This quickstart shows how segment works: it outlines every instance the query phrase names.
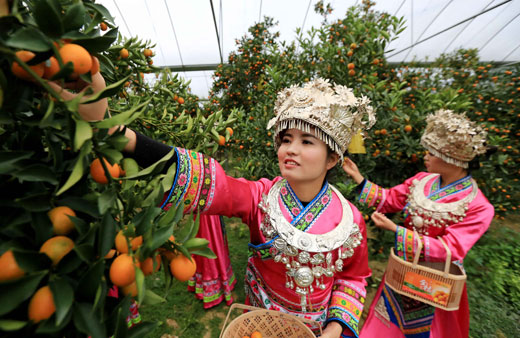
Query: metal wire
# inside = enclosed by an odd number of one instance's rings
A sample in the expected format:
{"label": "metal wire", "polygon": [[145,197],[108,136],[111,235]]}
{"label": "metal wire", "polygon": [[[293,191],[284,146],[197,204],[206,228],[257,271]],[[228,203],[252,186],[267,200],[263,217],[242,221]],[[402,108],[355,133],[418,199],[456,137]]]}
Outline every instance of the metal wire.
{"label": "metal wire", "polygon": [[132,34],[126,21],[124,16],[121,11],[118,5],[117,4],[116,0],[113,0],[114,4],[116,7],[119,13],[120,14],[124,24],[129,33],[130,36],[132,36]]}
{"label": "metal wire", "polygon": [[[487,27],[487,25],[482,25],[482,28],[478,31],[470,38],[465,41],[466,44],[470,43],[474,38],[478,36],[480,37],[482,32],[485,31],[486,31],[490,28]],[[493,17],[493,19],[488,22],[493,22],[499,17],[509,8],[512,3],[510,3],[501,10],[497,15]]]}
{"label": "metal wire", "polygon": [[[166,0],[164,0],[164,1],[167,11],[169,19],[172,29],[176,43],[178,50],[179,55],[181,63],[181,64],[184,68],[184,64],[180,48],[176,34],[170,11]],[[184,71],[184,75],[186,76],[186,74]]]}
{"label": "metal wire", "polygon": [[393,16],[397,16],[396,15],[402,7],[404,4],[406,0],[403,0],[396,11],[393,15]]}
{"label": "metal wire", "polygon": [[[156,38],[158,41],[158,36],[152,16],[146,0],[144,0],[145,5],[149,16],[152,23],[152,27]],[[162,59],[163,57],[164,62],[166,62],[166,59],[162,49],[161,44],[158,44],[159,49],[161,53]]]}
{"label": "metal wire", "polygon": [[432,35],[409,46],[387,57],[389,58],[399,54],[411,48],[432,38],[437,36],[458,26],[470,20],[494,9],[500,6],[513,0],[507,0],[503,2],[490,8],[470,17],[459,22],[451,26]]}
{"label": "metal wire", "polygon": [[[452,0],[450,0],[437,14],[433,19],[426,27],[417,39],[417,41],[421,39],[421,38],[424,34],[431,26],[447,7],[454,1]],[[407,53],[403,59],[403,61],[408,57],[411,52],[413,48],[410,48]]]}
{"label": "metal wire", "polygon": [[221,47],[220,39],[218,30],[217,25],[215,13],[214,9],[213,2],[214,1],[210,0],[211,10],[212,12],[215,29],[216,34],[217,38],[217,41],[219,49],[219,54],[221,63],[223,63],[223,55]]}
{"label": "metal wire", "polygon": [[520,11],[518,14],[509,21],[501,28],[491,37],[485,42],[483,46],[479,48],[479,52],[480,51],[486,47],[489,42],[493,40],[496,35],[497,35],[506,27],[519,16],[520,16]]}
{"label": "metal wire", "polygon": [[258,22],[261,22],[261,18],[262,8],[263,1],[261,0],[260,2],[259,15]]}
{"label": "metal wire", "polygon": [[[519,48],[520,48],[520,44],[518,45],[509,53],[500,61],[503,62],[515,51]],[[518,62],[517,60],[515,63]]]}
{"label": "metal wire", "polygon": [[[445,53],[447,50],[451,45],[460,35],[474,20],[475,19],[473,19],[469,21],[456,35],[445,48],[442,53]],[[490,2],[484,7],[479,11],[481,11],[485,9],[492,4],[495,0],[493,0]]]}

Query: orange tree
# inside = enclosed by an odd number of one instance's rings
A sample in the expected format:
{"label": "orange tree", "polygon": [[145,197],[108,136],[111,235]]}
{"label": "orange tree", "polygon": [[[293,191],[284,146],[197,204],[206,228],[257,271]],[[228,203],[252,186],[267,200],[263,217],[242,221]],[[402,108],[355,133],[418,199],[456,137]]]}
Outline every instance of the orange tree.
{"label": "orange tree", "polygon": [[[518,117],[518,69],[497,69],[493,66],[482,64],[474,51],[462,51],[443,56],[431,63],[389,64],[384,57],[385,47],[405,28],[403,19],[373,10],[373,2],[365,0],[360,6],[349,8],[344,17],[332,22],[328,18],[333,9],[323,2],[318,2],[314,9],[324,17],[321,27],[302,32],[297,30],[296,42],[290,44],[273,39],[279,34],[263,31],[273,29],[274,25],[269,18],[249,28],[249,34],[237,41],[237,51],[231,54],[227,64],[219,65],[215,74],[213,89],[215,96],[210,103],[218,105],[238,105],[245,108],[243,113],[239,113],[235,129],[235,140],[229,143],[230,157],[238,160],[234,166],[240,174],[252,178],[277,175],[278,171],[275,162],[272,134],[264,128],[271,117],[276,92],[287,86],[301,83],[317,76],[321,76],[354,89],[356,95],[365,95],[371,99],[378,118],[376,125],[365,136],[366,155],[352,155],[367,177],[384,186],[392,186],[423,169],[424,150],[419,143],[427,114],[441,108],[467,113],[472,119],[485,124],[489,131],[489,144],[499,146],[499,152],[474,173],[487,196],[500,214],[519,207],[518,179],[513,176],[518,175],[518,132],[513,121]],[[258,68],[258,56],[264,68]],[[341,175],[334,180],[343,180],[345,176]],[[345,191],[354,186],[347,184]]]}
{"label": "orange tree", "polygon": [[[71,336],[82,334],[94,337],[144,336],[153,323],[144,323],[129,330],[126,322],[131,296],[116,298],[107,297],[108,290],[115,285],[121,286],[124,294],[131,294],[142,304],[162,300],[147,288],[143,272],[138,263],[161,253],[166,261],[173,253],[198,254],[213,257],[206,240],[194,238],[199,226],[191,217],[181,223],[182,209],[171,208],[167,213],[157,207],[163,198],[163,193],[171,187],[175,171],[172,167],[164,175],[162,168],[172,153],[148,168],[140,169],[132,158],[124,158],[122,150],[127,141],[121,133],[108,134],[108,128],[122,124],[129,125],[156,108],[151,105],[153,93],[139,89],[132,90],[124,100],[119,101],[117,94],[128,90],[125,85],[132,75],[136,78],[140,73],[118,74],[117,59],[112,57],[114,42],[117,47],[117,27],[101,33],[106,25],[113,27],[113,21],[107,9],[91,1],[16,1],[0,17],[0,187],[3,192],[0,198],[0,208],[4,216],[0,231],[0,304],[0,330],[10,336],[60,335]],[[65,101],[46,83],[47,78],[73,88],[79,78],[88,83],[99,68],[108,82],[106,89],[88,97],[87,102],[95,102],[102,98],[117,96],[110,102],[111,116],[100,122],[85,122],[78,113],[79,103],[89,91],[80,93],[76,99]],[[126,46],[129,51],[125,61],[135,72],[151,68],[138,63],[142,56],[133,51],[133,46],[144,47],[136,39]],[[190,132],[202,142],[212,143],[211,135],[195,129]],[[73,51],[72,56],[63,54],[63,46]],[[168,284],[173,280],[165,268]],[[101,62],[97,68],[93,55]],[[46,73],[46,68],[52,68],[54,72]]]}

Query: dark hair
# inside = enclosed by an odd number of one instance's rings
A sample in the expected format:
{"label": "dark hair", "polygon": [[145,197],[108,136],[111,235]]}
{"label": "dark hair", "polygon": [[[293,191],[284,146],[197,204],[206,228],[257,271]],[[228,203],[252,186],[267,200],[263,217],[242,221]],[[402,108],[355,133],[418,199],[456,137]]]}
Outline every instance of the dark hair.
{"label": "dark hair", "polygon": [[498,151],[498,147],[496,146],[487,146],[486,152],[483,154],[479,156],[477,156],[472,160],[468,163],[468,172],[472,171],[477,170],[480,168],[480,164],[482,160],[486,160],[493,154]]}

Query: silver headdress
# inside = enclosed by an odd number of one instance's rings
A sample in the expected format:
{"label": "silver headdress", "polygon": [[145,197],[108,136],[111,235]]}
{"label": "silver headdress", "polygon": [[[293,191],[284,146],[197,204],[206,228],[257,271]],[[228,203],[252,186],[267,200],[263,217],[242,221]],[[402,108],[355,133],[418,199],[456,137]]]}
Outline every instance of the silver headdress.
{"label": "silver headdress", "polygon": [[[281,131],[288,129],[297,129],[307,132],[314,128],[316,136],[327,144],[340,158],[339,164],[343,162],[343,154],[347,149],[352,138],[358,131],[369,129],[376,121],[374,111],[370,105],[370,101],[366,96],[356,97],[351,89],[341,85],[332,85],[326,79],[319,78],[304,84],[304,87],[292,86],[279,92],[275,104],[274,112],[276,116],[268,122],[267,130],[275,126],[274,138],[276,146],[279,147],[281,142],[279,135]],[[367,118],[363,119],[366,114]]]}
{"label": "silver headdress", "polygon": [[485,153],[486,149],[485,143],[487,134],[482,128],[462,114],[457,114],[450,110],[443,110],[441,109],[428,116],[426,129],[421,139],[421,143],[431,154],[440,158],[446,162],[464,168],[468,168],[468,162],[472,160],[475,156]]}

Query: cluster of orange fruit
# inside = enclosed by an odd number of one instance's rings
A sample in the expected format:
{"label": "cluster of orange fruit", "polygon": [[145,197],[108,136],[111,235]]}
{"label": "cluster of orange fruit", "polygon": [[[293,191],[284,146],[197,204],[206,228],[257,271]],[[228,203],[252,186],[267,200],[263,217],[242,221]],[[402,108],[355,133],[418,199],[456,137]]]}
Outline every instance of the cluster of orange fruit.
{"label": "cluster of orange fruit", "polygon": [[[59,55],[64,65],[70,62],[73,64],[73,72],[69,79],[74,80],[80,76],[89,72],[93,75],[99,72],[99,61],[97,57],[93,56],[83,47],[77,44],[71,43],[67,43],[67,41],[61,41],[60,44],[55,43],[58,48]],[[39,77],[50,79],[59,72],[61,68],[57,58],[53,56],[43,62],[28,67]],[[14,61],[12,64],[11,70],[14,75],[22,79],[30,81],[34,80],[32,75],[25,70],[18,62]],[[18,58],[25,63],[29,62],[36,56],[33,52],[25,50],[20,50],[15,53]]]}
{"label": "cluster of orange fruit", "polygon": [[449,294],[448,294],[443,291],[437,290],[433,295],[433,300],[438,303],[445,304],[448,300]]}
{"label": "cluster of orange fruit", "polygon": [[[44,242],[40,248],[39,252],[47,255],[52,262],[52,266],[57,266],[60,261],[74,248],[74,244],[73,240],[65,236],[74,229],[74,222],[68,217],[77,215],[72,209],[66,206],[59,206],[49,210],[48,215],[52,224],[55,236]],[[51,288],[47,285],[38,289],[31,298],[28,308],[28,318],[34,322],[39,322],[50,317],[56,310]],[[19,266],[11,249],[9,249],[0,256],[0,282],[13,281],[23,276],[27,273]]]}
{"label": "cluster of orange fruit", "polygon": [[241,338],[262,338],[262,334],[258,331],[253,332],[250,336],[244,336]]}
{"label": "cluster of orange fruit", "polygon": [[[162,249],[153,257],[149,257],[140,262],[136,258],[129,254],[129,249],[128,245],[129,243],[133,251],[137,250],[142,244],[143,240],[142,236],[132,237],[125,236],[122,230],[116,235],[115,242],[115,247],[104,258],[111,259],[118,251],[118,255],[111,264],[109,272],[110,279],[113,284],[119,287],[125,295],[129,294],[134,297],[137,296],[136,276],[135,272],[137,268],[141,270],[145,276],[149,275],[159,270],[161,265],[161,255],[165,257],[169,262],[169,268],[172,275],[178,280],[184,282],[190,279],[196,273],[196,263],[192,256],[191,260],[182,254],[169,251]],[[175,239],[173,234],[168,240],[174,243]]]}

